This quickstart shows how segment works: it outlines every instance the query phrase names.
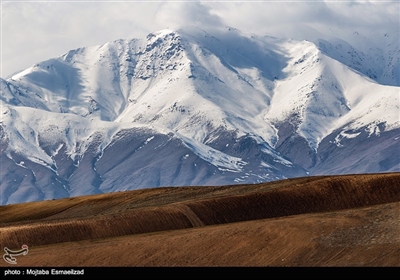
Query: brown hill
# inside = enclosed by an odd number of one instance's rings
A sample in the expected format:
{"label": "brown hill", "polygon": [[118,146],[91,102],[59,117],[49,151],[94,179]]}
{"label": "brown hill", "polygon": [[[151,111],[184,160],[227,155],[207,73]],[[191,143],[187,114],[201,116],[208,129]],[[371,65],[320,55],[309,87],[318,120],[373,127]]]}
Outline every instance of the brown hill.
{"label": "brown hill", "polygon": [[[18,257],[18,266],[246,266],[400,266],[400,173],[305,177],[253,185],[238,185],[218,187],[173,187],[149,189],[2,206],[0,208],[0,223],[1,251],[6,247],[18,250],[24,244],[29,245],[29,254]],[[15,266],[1,261],[0,266]]]}

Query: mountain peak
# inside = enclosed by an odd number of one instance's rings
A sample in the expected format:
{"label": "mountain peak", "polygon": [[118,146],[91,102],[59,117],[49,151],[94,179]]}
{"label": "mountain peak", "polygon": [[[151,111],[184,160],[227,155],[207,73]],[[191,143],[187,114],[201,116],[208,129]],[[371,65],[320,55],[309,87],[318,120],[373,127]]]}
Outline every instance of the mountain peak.
{"label": "mountain peak", "polygon": [[153,38],[154,37],[158,38],[159,37],[165,37],[165,36],[173,34],[173,35],[177,33],[177,30],[167,28],[169,29],[163,29],[150,33],[147,35],[147,39]]}

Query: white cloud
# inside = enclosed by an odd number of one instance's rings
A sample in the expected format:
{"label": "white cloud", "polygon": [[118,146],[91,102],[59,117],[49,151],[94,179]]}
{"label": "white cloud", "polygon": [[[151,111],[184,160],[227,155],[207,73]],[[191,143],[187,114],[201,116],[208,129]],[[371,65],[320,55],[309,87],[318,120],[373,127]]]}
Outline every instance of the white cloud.
{"label": "white cloud", "polygon": [[165,2],[160,5],[155,16],[156,20],[159,25],[163,25],[167,24],[170,28],[183,28],[188,25],[192,25],[201,27],[219,26],[223,25],[222,21],[217,15],[213,14],[210,6],[207,6],[199,2],[195,2]]}
{"label": "white cloud", "polygon": [[[385,30],[398,31],[400,22],[400,2],[396,1],[386,2],[372,1],[284,1],[280,2],[272,1],[240,1],[242,2],[224,3],[207,3],[205,4],[213,7],[212,11],[218,15],[224,22],[234,27],[250,30],[254,33],[267,33],[272,29],[282,26],[288,26],[305,25],[316,27],[334,28],[338,27],[351,30],[359,30],[375,32],[378,30]],[[284,32],[284,28],[280,28]]]}
{"label": "white cloud", "polygon": [[160,3],[130,2],[103,2],[99,3],[89,2],[66,2],[62,1],[54,2],[19,2],[15,1],[2,3],[2,73],[0,77],[4,77],[18,70],[24,69],[39,61],[58,56],[72,49],[84,46],[96,45],[121,38],[130,38],[143,37],[157,27],[154,23],[154,15]]}
{"label": "white cloud", "polygon": [[2,50],[1,77],[5,77],[15,71],[24,69],[39,61],[58,56],[72,49],[84,46],[96,45],[120,38],[141,38],[151,32],[169,27],[180,28],[189,25],[196,25],[202,27],[227,25],[252,33],[291,37],[317,36],[330,32],[337,36],[346,35],[356,30],[372,37],[379,33],[391,32],[398,37],[400,1],[383,2],[375,1],[289,1],[285,2],[269,1],[171,1],[148,2],[138,1],[76,1],[26,2],[15,0],[2,2],[2,39],[1,44]]}

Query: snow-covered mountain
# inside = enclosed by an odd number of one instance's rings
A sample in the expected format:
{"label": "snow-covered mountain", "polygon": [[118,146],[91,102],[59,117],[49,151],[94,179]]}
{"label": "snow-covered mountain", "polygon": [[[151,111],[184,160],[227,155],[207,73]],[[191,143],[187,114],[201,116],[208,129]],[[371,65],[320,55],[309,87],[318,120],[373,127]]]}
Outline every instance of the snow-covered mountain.
{"label": "snow-covered mountain", "polygon": [[[195,28],[182,30],[164,30],[152,33],[142,39],[117,40],[103,45],[72,50],[61,56],[41,62],[1,82],[1,182],[0,204],[15,203],[88,194],[163,186],[214,185],[261,182],[307,175],[400,171],[399,139],[400,135],[398,53],[392,55],[391,64],[378,73],[371,63],[359,64],[350,58],[358,49],[345,42],[340,42],[345,52],[341,53],[337,43],[321,39],[318,43],[257,36],[243,33],[233,28],[207,31]],[[379,59],[379,51],[368,53],[362,60]]]}

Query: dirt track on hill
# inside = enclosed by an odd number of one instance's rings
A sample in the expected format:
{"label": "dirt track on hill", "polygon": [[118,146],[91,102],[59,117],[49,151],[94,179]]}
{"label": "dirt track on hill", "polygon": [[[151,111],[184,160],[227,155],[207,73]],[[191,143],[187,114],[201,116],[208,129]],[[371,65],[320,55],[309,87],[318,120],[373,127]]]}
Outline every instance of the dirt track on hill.
{"label": "dirt track on hill", "polygon": [[[306,177],[254,185],[239,185],[219,187],[183,187],[148,189],[4,206],[0,206],[0,231],[2,251],[5,247],[19,249],[23,243],[29,245],[29,255],[18,257],[18,266],[221,266],[400,266],[400,173]],[[7,262],[1,261],[0,266],[8,266]],[[112,255],[118,252],[118,259]]]}

